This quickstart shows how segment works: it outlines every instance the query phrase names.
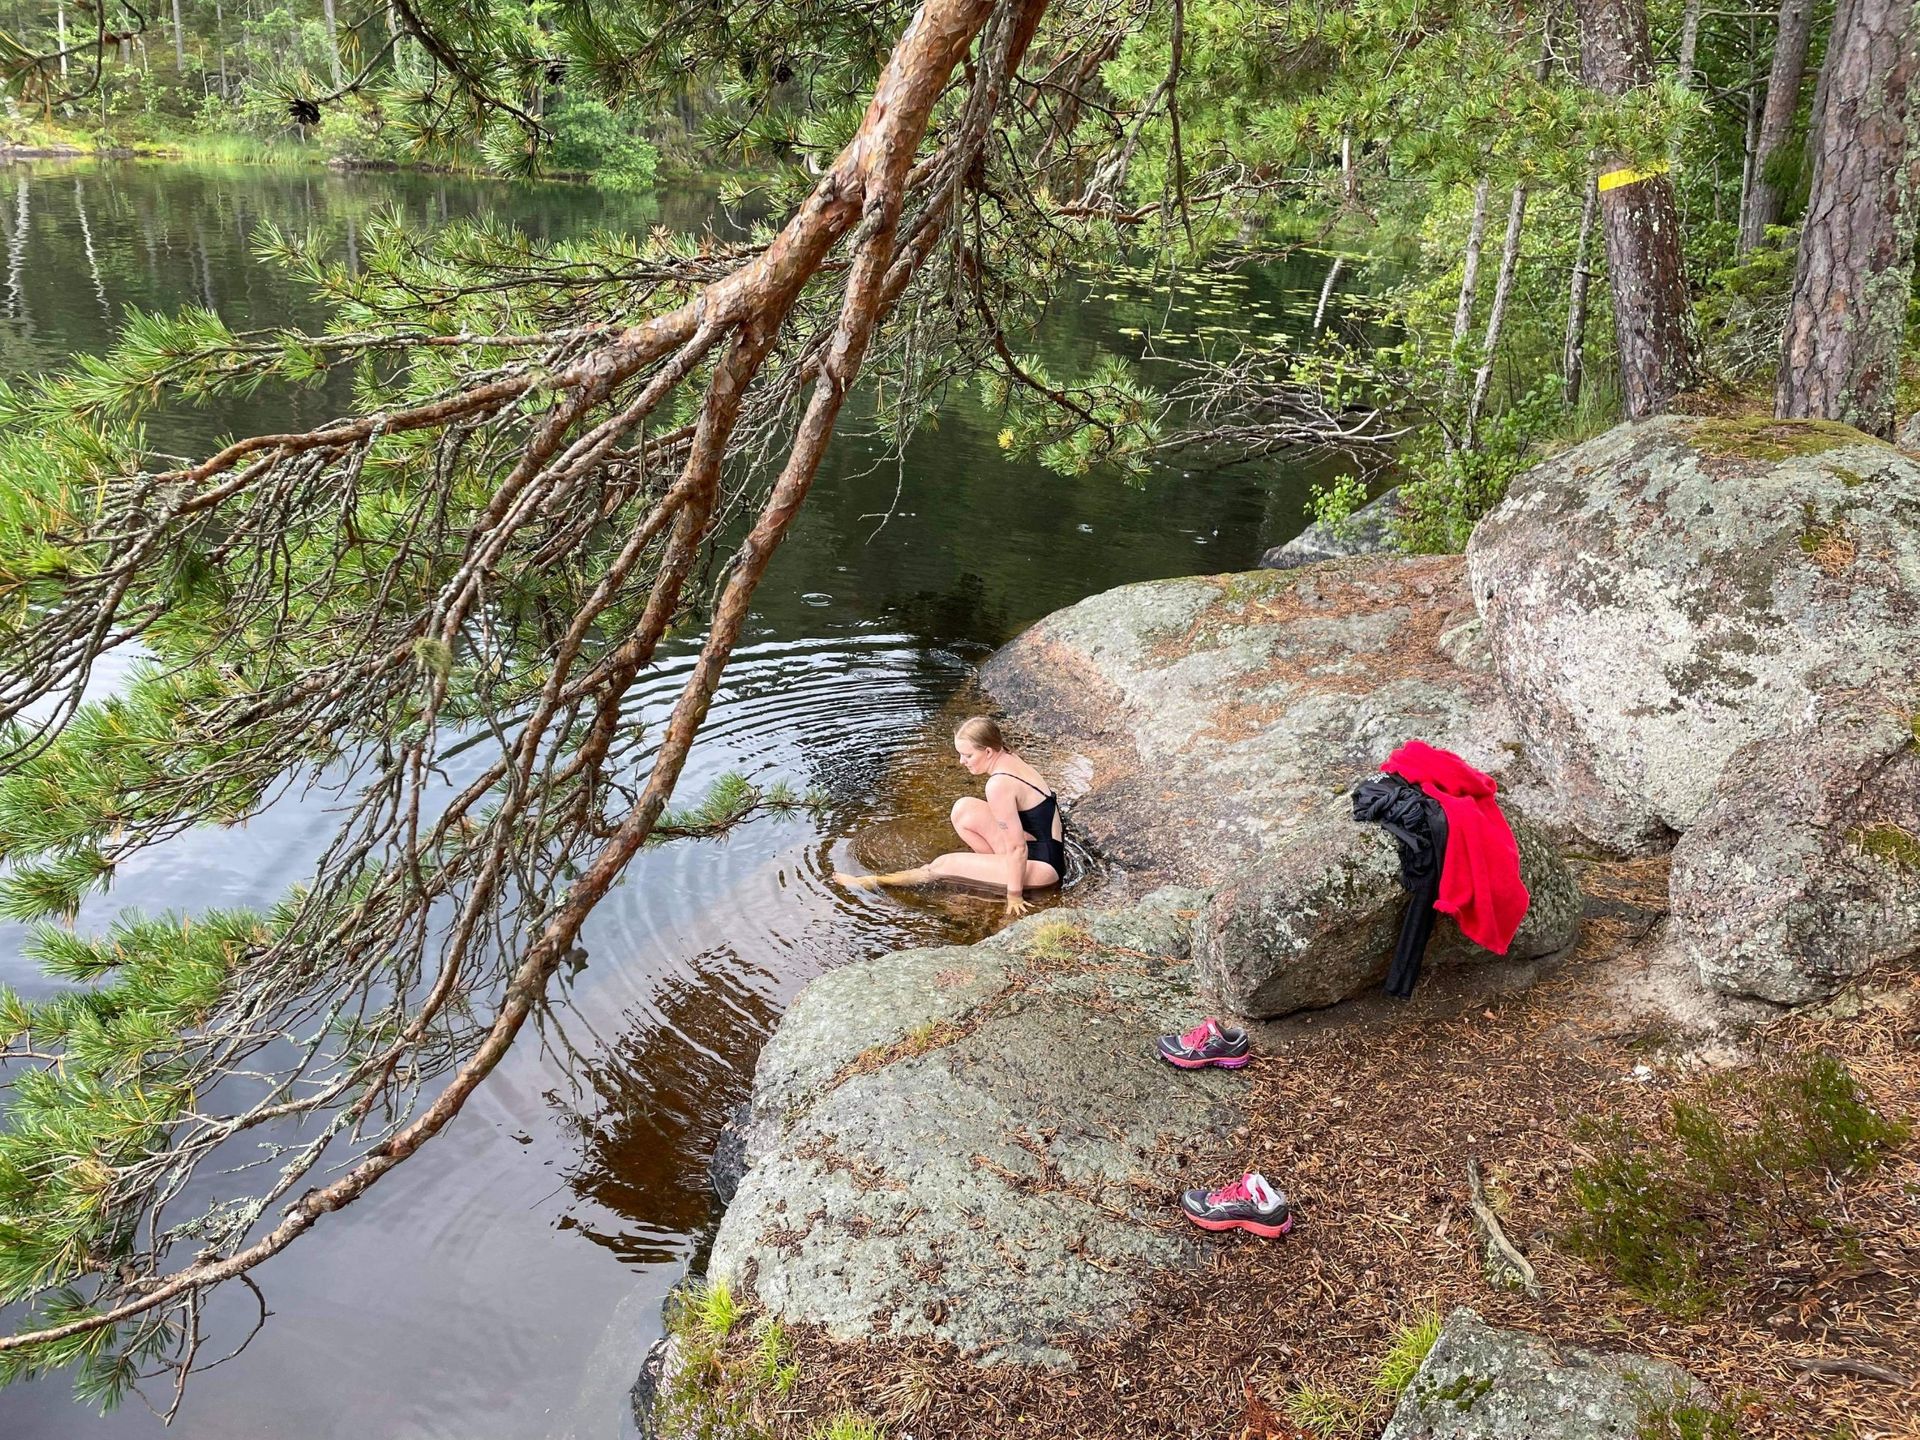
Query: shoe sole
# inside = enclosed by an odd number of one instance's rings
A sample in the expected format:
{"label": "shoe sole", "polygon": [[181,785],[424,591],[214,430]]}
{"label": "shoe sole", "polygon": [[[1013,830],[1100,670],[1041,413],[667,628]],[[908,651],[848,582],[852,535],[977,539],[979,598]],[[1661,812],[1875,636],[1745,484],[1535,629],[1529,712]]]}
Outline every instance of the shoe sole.
{"label": "shoe sole", "polygon": [[1278,1238],[1288,1233],[1292,1227],[1294,1218],[1290,1213],[1285,1221],[1276,1226],[1243,1219],[1211,1220],[1196,1216],[1183,1208],[1182,1213],[1193,1223],[1203,1229],[1213,1233],[1241,1230],[1263,1238]]}
{"label": "shoe sole", "polygon": [[1220,1068],[1235,1069],[1245,1066],[1250,1060],[1250,1055],[1221,1058],[1191,1059],[1177,1058],[1162,1052],[1156,1052],[1167,1063],[1181,1069],[1194,1069],[1215,1066]]}

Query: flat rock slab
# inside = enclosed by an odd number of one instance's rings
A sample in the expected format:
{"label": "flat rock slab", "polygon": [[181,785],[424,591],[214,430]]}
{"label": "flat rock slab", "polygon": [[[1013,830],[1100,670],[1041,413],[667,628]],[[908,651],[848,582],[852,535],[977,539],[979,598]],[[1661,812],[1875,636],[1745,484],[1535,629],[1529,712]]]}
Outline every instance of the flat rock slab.
{"label": "flat rock slab", "polygon": [[1833,423],[1665,417],[1618,427],[1526,472],[1475,530],[1468,551],[1473,590],[1500,675],[1533,761],[1552,778],[1566,821],[1600,845],[1622,851],[1662,849],[1697,821],[1734,756],[1793,717],[1810,715],[1828,690],[1891,685],[1908,694],[1920,657],[1920,463],[1880,441]]}
{"label": "flat rock slab", "polygon": [[1561,1345],[1530,1333],[1487,1326],[1473,1310],[1462,1308],[1451,1313],[1437,1342],[1406,1391],[1380,1440],[1637,1440],[1659,1416],[1693,1401],[1700,1388],[1687,1372],[1664,1362]]}
{"label": "flat rock slab", "polygon": [[1289,569],[1121,586],[1048,616],[993,657],[981,681],[1021,732],[1092,759],[1093,785],[1072,807],[1072,824],[1098,848],[1127,868],[1188,884],[1215,884],[1265,853],[1332,797],[1373,772],[1397,745],[1416,737],[1456,752],[1500,781],[1503,799],[1552,829],[1550,793],[1520,758],[1519,730],[1500,691],[1459,557],[1371,556]]}
{"label": "flat rock slab", "polygon": [[1218,1146],[1243,1120],[1237,1078],[1221,1072],[1179,1073],[1154,1058],[1154,1037],[1195,1019],[1186,947],[1200,895],[1163,889],[1127,911],[1048,911],[975,946],[901,952],[851,964],[815,980],[796,1000],[761,1056],[744,1137],[745,1172],[719,1230],[708,1271],[786,1322],[819,1326],[838,1339],[926,1337],[988,1363],[1067,1364],[1062,1338],[1100,1333],[1146,1304],[1156,1274],[1198,1261],[1200,1237],[1175,1210],[1187,1157]]}

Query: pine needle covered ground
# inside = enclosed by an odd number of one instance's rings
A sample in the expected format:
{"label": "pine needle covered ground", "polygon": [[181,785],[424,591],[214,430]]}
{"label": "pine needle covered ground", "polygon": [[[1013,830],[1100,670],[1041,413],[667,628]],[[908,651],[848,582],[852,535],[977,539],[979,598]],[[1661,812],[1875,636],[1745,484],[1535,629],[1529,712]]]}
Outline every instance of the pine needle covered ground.
{"label": "pine needle covered ground", "polygon": [[[1445,1005],[1437,996],[1394,1018],[1328,1016],[1270,1038],[1248,1074],[1256,1120],[1217,1165],[1221,1179],[1259,1167],[1291,1194],[1299,1222],[1283,1242],[1223,1237],[1206,1269],[1169,1277],[1153,1310],[1124,1318],[1066,1374],[971,1367],[929,1346],[839,1345],[806,1333],[789,1337],[793,1380],[749,1409],[770,1435],[809,1436],[850,1413],[876,1422],[882,1435],[923,1439],[1278,1440],[1377,1436],[1435,1316],[1468,1304],[1492,1323],[1675,1361],[1713,1389],[1718,1410],[1653,1421],[1649,1438],[1884,1440],[1920,1435],[1920,1143],[1900,1121],[1920,1114],[1920,975],[1885,975],[1865,994],[1758,1025],[1730,1044],[1701,1045],[1651,1025],[1635,999],[1662,983],[1644,935],[1664,896],[1664,866],[1642,862],[1586,872],[1593,905],[1579,951],[1524,994]],[[1467,1157],[1477,1157],[1505,1231],[1538,1271],[1541,1299],[1493,1287],[1467,1203]],[[1605,1207],[1622,1173],[1645,1194],[1644,1218]],[[722,1351],[750,1350],[757,1332],[748,1316]]]}

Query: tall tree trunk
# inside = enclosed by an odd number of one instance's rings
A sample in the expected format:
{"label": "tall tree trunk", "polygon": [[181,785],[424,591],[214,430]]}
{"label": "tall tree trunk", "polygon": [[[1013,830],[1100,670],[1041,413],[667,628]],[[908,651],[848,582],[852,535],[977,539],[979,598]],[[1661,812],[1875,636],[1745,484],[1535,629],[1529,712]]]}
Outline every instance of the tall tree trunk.
{"label": "tall tree trunk", "polygon": [[[1629,418],[1653,415],[1696,379],[1694,346],[1677,210],[1670,177],[1664,173],[1642,175],[1619,167],[1617,156],[1611,168],[1603,164],[1599,207],[1606,246],[1624,402]],[[1616,98],[1650,83],[1653,73],[1643,0],[1577,0],[1583,81],[1603,95]]]}
{"label": "tall tree trunk", "polygon": [[57,11],[57,26],[58,48],[60,52],[59,65],[63,83],[67,80],[69,73],[69,62],[66,52],[68,48],[68,34],[66,20],[65,0],[58,0]]}
{"label": "tall tree trunk", "polygon": [[216,24],[215,41],[218,58],[220,91],[223,98],[227,97],[230,92],[224,32],[224,21],[222,0],[216,0]]}
{"label": "tall tree trunk", "polygon": [[1584,338],[1588,314],[1588,297],[1591,274],[1589,259],[1592,232],[1598,204],[1598,191],[1590,178],[1585,189],[1570,279],[1567,323],[1563,348],[1562,371],[1564,382],[1564,403],[1569,409],[1578,405],[1584,380]]}
{"label": "tall tree trunk", "polygon": [[342,87],[345,81],[337,30],[335,0],[323,0],[323,10],[329,48],[333,83],[336,90]]}
{"label": "tall tree trunk", "polygon": [[[1805,173],[1811,177],[1824,128],[1829,68],[1823,64],[1816,81],[1810,108],[1808,132],[1805,139],[1804,160]],[[1833,16],[1828,30],[1830,50],[1833,37],[1843,34],[1847,25],[1846,13],[1849,0],[1835,0]]]}
{"label": "tall tree trunk", "polygon": [[[1695,78],[1698,37],[1703,5],[1703,0],[1686,0],[1676,66],[1676,79],[1683,88],[1691,89]],[[1668,161],[1670,168],[1677,169],[1681,163],[1680,142],[1677,137],[1669,149]]]}
{"label": "tall tree trunk", "polygon": [[1753,174],[1741,220],[1737,249],[1742,255],[1763,241],[1766,227],[1779,222],[1784,196],[1770,179],[1769,173],[1786,150],[1804,76],[1811,31],[1812,0],[1781,0],[1772,63],[1754,151]]}
{"label": "tall tree trunk", "polygon": [[1464,426],[1465,443],[1469,448],[1475,443],[1477,424],[1484,408],[1494,366],[1495,354],[1501,335],[1520,256],[1520,246],[1527,195],[1525,185],[1516,185],[1512,193],[1500,264],[1483,343],[1481,361],[1476,372]]}
{"label": "tall tree trunk", "polygon": [[176,59],[176,74],[183,74],[186,67],[184,32],[182,17],[181,0],[172,0],[172,17],[174,44]]}
{"label": "tall tree trunk", "polygon": [[[1460,351],[1469,331],[1476,298],[1478,273],[1486,228],[1489,190],[1489,182],[1483,177],[1476,185],[1472,215],[1464,256],[1462,277],[1452,332],[1451,346],[1446,365],[1443,393],[1449,404],[1457,393]],[[1448,454],[1458,447],[1455,433],[1451,427],[1445,429],[1444,448]]]}
{"label": "tall tree trunk", "polygon": [[1781,417],[1837,419],[1884,438],[1892,434],[1897,365],[1913,278],[1916,218],[1920,213],[1920,7],[1915,0],[1845,0],[1827,50],[1825,103],[1784,338],[1775,409]]}

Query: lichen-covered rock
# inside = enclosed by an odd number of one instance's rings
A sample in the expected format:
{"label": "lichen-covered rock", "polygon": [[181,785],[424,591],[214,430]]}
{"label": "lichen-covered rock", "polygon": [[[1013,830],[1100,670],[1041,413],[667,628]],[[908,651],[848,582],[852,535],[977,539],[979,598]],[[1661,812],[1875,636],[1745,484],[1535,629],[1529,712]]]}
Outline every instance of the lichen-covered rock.
{"label": "lichen-covered rock", "polygon": [[1920,453],[1920,412],[1916,412],[1908,417],[1897,433],[1896,443],[1899,447],[1910,452]]}
{"label": "lichen-covered rock", "polygon": [[1316,521],[1292,539],[1266,551],[1260,562],[1262,568],[1287,569],[1334,559],[1389,552],[1394,549],[1393,526],[1400,513],[1400,491],[1396,486],[1360,508],[1337,526]]}
{"label": "lichen-covered rock", "polygon": [[981,679],[1022,737],[1092,759],[1093,785],[1070,808],[1075,830],[1129,869],[1192,884],[1215,883],[1257,860],[1335,793],[1345,792],[1410,737],[1453,750],[1500,781],[1505,800],[1552,829],[1550,797],[1520,755],[1519,732],[1501,693],[1458,556],[1377,556],[1294,569],[1135,584],[1102,593],[1045,618],[992,658]]}
{"label": "lichen-covered rock", "polygon": [[1617,428],[1527,472],[1476,530],[1467,551],[1474,594],[1502,680],[1535,766],[1551,777],[1568,822],[1600,844],[1624,850],[1658,848],[1695,823],[1734,754],[1809,707],[1820,689],[1871,685],[1920,667],[1920,464],[1884,443],[1837,424],[1668,417]]}
{"label": "lichen-covered rock", "polygon": [[1451,1313],[1435,1346],[1404,1393],[1380,1440],[1637,1440],[1666,1413],[1696,1403],[1699,1386],[1687,1372],[1666,1362],[1563,1345],[1525,1332],[1487,1326],[1473,1310],[1462,1308]]}
{"label": "lichen-covered rock", "polygon": [[1676,846],[1670,884],[1675,934],[1709,986],[1780,1003],[1800,1003],[1829,996],[1864,969],[1920,954],[1920,743],[1912,715],[1884,694],[1855,692],[1825,697],[1814,715],[1736,753],[1706,809]]}
{"label": "lichen-covered rock", "polygon": [[[1265,1019],[1336,1002],[1380,985],[1387,973],[1409,897],[1400,884],[1396,844],[1385,830],[1353,821],[1350,800],[1343,794],[1311,814],[1289,837],[1214,891],[1195,928],[1195,972],[1205,991],[1235,1013]],[[1530,907],[1508,951],[1514,959],[1532,959],[1565,948],[1576,935],[1583,900],[1573,876],[1554,844],[1520,816],[1508,815],[1521,852],[1522,878],[1530,892]],[[1437,918],[1425,959],[1432,966],[1492,959],[1494,955],[1463,938],[1451,917]]]}
{"label": "lichen-covered rock", "polygon": [[1197,1262],[1196,1236],[1166,1224],[1172,1197],[1203,1174],[1184,1172],[1244,1119],[1232,1076],[1176,1073],[1154,1059],[1153,1038],[1194,1018],[1185,948],[1200,894],[1166,889],[1123,912],[1048,911],[975,946],[902,952],[848,965],[816,979],[796,1000],[763,1053],[756,1075],[746,1170],[716,1237],[708,1273],[786,1322],[819,1326],[840,1339],[926,1337],[987,1361],[1064,1364],[1060,1336],[1101,1331],[1148,1302],[1157,1273]]}

